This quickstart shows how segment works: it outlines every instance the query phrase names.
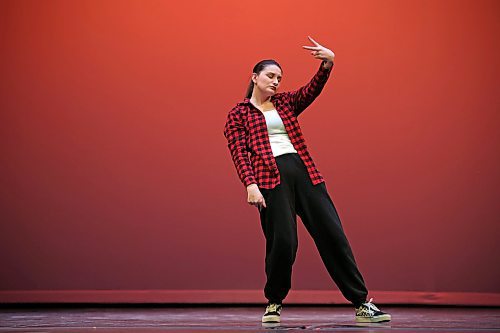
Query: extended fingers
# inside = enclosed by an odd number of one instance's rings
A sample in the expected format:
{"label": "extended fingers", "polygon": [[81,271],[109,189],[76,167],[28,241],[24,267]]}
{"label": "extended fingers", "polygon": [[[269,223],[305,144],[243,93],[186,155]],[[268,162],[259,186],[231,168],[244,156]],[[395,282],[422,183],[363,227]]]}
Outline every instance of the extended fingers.
{"label": "extended fingers", "polygon": [[311,41],[313,43],[317,46],[320,46],[319,42],[318,44],[314,39],[311,38],[313,37],[308,36],[308,37]]}
{"label": "extended fingers", "polygon": [[310,50],[314,50],[318,51],[322,48],[321,47],[313,46],[303,46],[303,48]]}
{"label": "extended fingers", "polygon": [[314,46],[304,46],[302,47],[310,50],[319,50],[323,47],[320,44],[315,41],[312,37],[308,36],[309,40],[314,44],[316,45]]}

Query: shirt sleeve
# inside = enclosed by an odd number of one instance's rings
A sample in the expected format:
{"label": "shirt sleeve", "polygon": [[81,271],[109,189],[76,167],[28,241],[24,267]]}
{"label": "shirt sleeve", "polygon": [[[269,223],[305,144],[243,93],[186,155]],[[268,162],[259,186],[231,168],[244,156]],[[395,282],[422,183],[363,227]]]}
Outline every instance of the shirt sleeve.
{"label": "shirt sleeve", "polygon": [[245,187],[256,182],[248,154],[248,151],[246,141],[247,139],[244,127],[236,107],[229,112],[224,128],[224,135],[228,142],[228,147],[234,164],[239,177]]}
{"label": "shirt sleeve", "polygon": [[305,85],[296,90],[288,92],[287,96],[294,111],[295,116],[299,115],[312,103],[321,92],[329,77],[332,70],[333,66],[326,68],[322,64],[326,61],[322,61],[319,68],[311,80]]}

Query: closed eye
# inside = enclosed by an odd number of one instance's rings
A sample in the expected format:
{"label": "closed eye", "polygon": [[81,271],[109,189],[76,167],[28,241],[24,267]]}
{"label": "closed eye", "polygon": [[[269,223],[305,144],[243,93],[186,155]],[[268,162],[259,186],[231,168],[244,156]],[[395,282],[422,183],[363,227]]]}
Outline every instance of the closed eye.
{"label": "closed eye", "polygon": [[[270,78],[273,78],[274,74],[271,74],[267,76]],[[278,76],[278,82],[280,82],[282,78],[281,76]]]}

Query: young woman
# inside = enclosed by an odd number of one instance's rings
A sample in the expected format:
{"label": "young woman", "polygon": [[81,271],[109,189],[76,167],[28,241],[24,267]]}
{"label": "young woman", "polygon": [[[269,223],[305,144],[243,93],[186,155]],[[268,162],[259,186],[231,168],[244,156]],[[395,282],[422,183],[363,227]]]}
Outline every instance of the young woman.
{"label": "young woman", "polygon": [[267,280],[264,290],[268,303],[261,322],[279,322],[283,302],[291,287],[291,273],[297,250],[296,214],[300,217],[311,236],[330,275],[346,299],[354,305],[356,322],[376,322],[389,321],[392,316],[379,310],[370,300],[366,301],[368,292],[361,274],[358,269],[349,243],[345,235],[338,214],[330,197],[323,177],[317,169],[307,149],[297,118],[319,95],[328,79],[333,66],[334,53],[309,37],[314,46],[302,46],[310,51],[313,57],[322,61],[314,77],[304,86],[294,91],[278,92],[283,72],[280,65],[275,60],[263,60],[255,65],[246,97],[228,112],[224,133],[238,176],[248,191],[247,202],[258,208],[262,229],[266,239],[265,269]]}

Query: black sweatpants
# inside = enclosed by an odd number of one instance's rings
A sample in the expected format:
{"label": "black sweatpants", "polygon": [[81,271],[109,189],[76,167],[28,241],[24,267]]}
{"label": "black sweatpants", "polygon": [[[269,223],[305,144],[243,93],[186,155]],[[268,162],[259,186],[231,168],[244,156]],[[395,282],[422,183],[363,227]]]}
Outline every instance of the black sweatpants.
{"label": "black sweatpants", "polygon": [[276,157],[281,180],[279,185],[272,189],[260,189],[266,202],[267,207],[260,210],[260,218],[262,227],[266,240],[266,246],[265,269],[267,280],[264,290],[265,297],[271,302],[282,303],[291,288],[291,280],[292,266],[295,260],[298,246],[296,214],[300,216],[307,230],[312,237],[329,274],[347,300],[357,307],[366,300],[368,292],[361,274],[358,269],[349,243],[343,230],[340,219],[324,183],[313,185],[309,177],[306,167],[298,154],[294,153],[287,153]]}

